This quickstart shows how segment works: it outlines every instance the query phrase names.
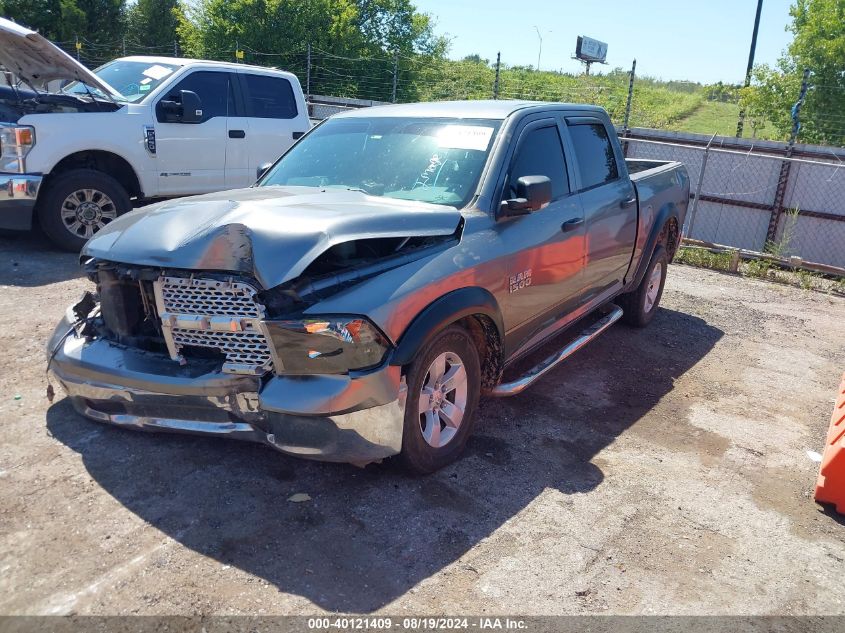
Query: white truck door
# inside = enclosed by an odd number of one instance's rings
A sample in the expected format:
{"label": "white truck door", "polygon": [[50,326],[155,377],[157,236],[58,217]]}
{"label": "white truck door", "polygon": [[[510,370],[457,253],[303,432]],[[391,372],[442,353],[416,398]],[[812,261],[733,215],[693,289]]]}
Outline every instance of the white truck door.
{"label": "white truck door", "polygon": [[[236,113],[234,82],[236,78],[234,74],[227,71],[196,70],[183,77],[161,95],[155,105],[156,154],[159,174],[159,194],[164,196],[202,193],[221,190],[227,187],[226,174],[230,142],[242,148],[245,138],[230,138],[228,121],[229,113]],[[162,102],[166,100],[181,102],[182,90],[194,92],[199,98],[201,105],[201,117],[198,123],[185,123],[169,120]]]}
{"label": "white truck door", "polygon": [[255,180],[256,170],[260,165],[274,161],[292,145],[309,127],[308,115],[304,108],[304,100],[296,97],[302,93],[297,81],[295,86],[291,80],[278,74],[264,74],[257,72],[244,70],[240,72],[249,123],[249,160],[252,180]]}

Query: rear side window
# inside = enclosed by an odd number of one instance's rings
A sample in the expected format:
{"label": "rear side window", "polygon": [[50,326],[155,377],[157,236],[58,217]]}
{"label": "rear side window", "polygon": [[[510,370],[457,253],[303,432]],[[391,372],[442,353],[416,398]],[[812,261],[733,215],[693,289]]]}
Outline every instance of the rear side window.
{"label": "rear side window", "polygon": [[246,74],[245,76],[253,118],[291,119],[297,117],[297,108],[293,90],[289,81],[283,78],[260,75]]}
{"label": "rear side window", "polygon": [[516,197],[517,191],[517,179],[524,176],[544,175],[550,178],[552,185],[552,194],[553,200],[569,192],[569,185],[565,162],[559,133],[557,127],[552,125],[531,130],[523,137],[511,168],[508,182],[509,190],[506,194],[506,198]]}
{"label": "rear side window", "polygon": [[190,74],[180,81],[174,88],[170,90],[166,98],[178,100],[181,90],[193,91],[200,98],[203,114],[201,123],[213,118],[231,116],[235,114],[234,93],[231,73],[208,71],[198,71]]}
{"label": "rear side window", "polygon": [[583,189],[588,188],[618,179],[618,168],[612,144],[608,136],[604,125],[596,123],[594,124],[584,124],[570,125],[569,130],[573,143]]}

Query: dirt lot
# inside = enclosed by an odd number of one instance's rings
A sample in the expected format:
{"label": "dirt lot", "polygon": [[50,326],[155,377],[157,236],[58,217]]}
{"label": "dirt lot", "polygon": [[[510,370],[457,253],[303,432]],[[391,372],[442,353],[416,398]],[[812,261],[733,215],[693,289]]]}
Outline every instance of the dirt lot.
{"label": "dirt lot", "polygon": [[[619,325],[521,397],[483,402],[479,427],[464,460],[429,478],[410,479],[389,464],[359,468],[294,460],[259,445],[122,431],[84,420],[60,396],[51,406],[45,398],[44,343],[63,311],[88,283],[79,278],[74,257],[48,251],[39,238],[0,239],[0,347],[0,614],[164,614],[304,614],[324,609],[344,612],[517,614],[648,613],[721,614],[845,614],[845,520],[820,510],[811,497],[818,466],[806,452],[821,450],[837,384],[845,365],[845,299],[678,265],[671,267],[662,309],[649,329],[637,331]],[[309,493],[309,503],[287,502],[293,493]]]}

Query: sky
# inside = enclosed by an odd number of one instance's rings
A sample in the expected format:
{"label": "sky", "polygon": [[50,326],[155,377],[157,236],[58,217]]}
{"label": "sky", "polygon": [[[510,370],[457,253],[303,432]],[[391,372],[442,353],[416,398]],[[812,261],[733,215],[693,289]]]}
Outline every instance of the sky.
{"label": "sky", "polygon": [[[540,69],[579,73],[584,66],[572,58],[577,36],[583,35],[608,43],[607,66],[593,65],[591,72],[630,67],[633,59],[637,58],[637,73],[663,79],[686,80],[708,83],[742,83],[745,75],[757,1],[752,0],[524,0],[414,0],[418,10],[432,15],[436,22],[435,31],[451,38],[450,58],[458,59],[473,53],[495,62],[497,51],[501,51],[502,62],[508,65],[537,65],[540,42],[536,28],[542,38]],[[792,0],[764,0],[755,59],[755,63],[774,64],[792,39],[785,28],[790,22],[789,9]]]}

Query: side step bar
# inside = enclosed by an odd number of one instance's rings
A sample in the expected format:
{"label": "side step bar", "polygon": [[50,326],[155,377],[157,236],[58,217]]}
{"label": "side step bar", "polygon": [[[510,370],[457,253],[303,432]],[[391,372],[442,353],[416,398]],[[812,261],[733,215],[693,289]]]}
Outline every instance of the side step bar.
{"label": "side step bar", "polygon": [[511,382],[498,384],[492,391],[491,395],[497,397],[505,397],[517,395],[559,364],[593,340],[606,330],[614,323],[622,317],[624,311],[613,303],[606,307],[611,310],[606,315],[582,331],[580,335],[563,348],[534,367],[521,377]]}

